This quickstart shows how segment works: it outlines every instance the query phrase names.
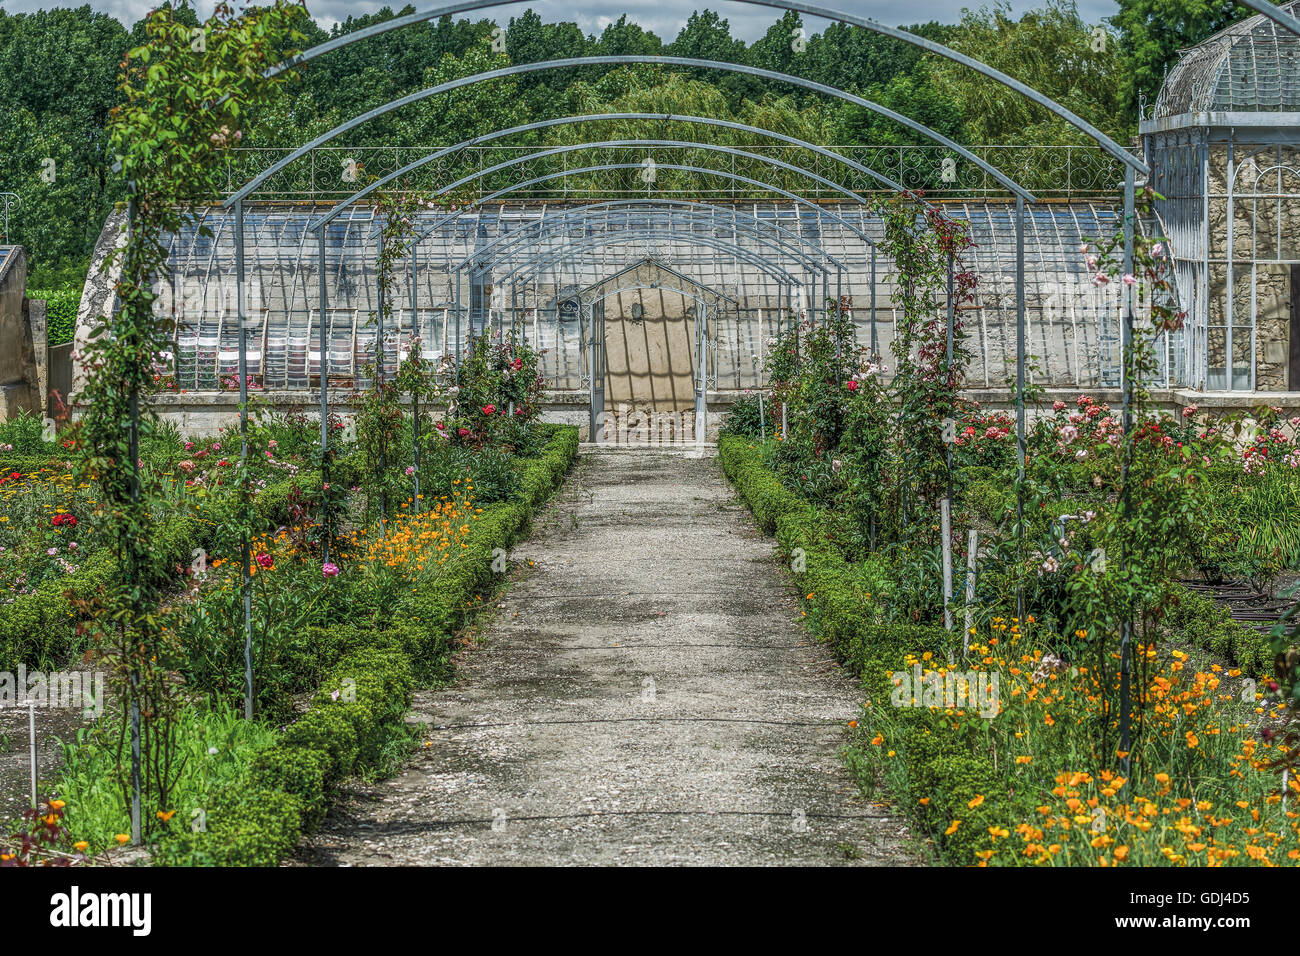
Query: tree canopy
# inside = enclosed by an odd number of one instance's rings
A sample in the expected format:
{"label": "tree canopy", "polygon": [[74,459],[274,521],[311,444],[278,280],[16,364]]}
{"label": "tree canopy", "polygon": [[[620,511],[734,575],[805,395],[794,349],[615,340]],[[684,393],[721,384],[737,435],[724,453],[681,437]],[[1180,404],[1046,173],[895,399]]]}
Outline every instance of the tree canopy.
{"label": "tree canopy", "polygon": [[[672,40],[661,38],[625,15],[589,36],[574,22],[547,22],[530,8],[504,22],[446,18],[373,37],[312,61],[301,78],[250,124],[247,146],[294,146],[350,117],[417,89],[494,67],[568,57],[658,54],[751,64],[855,91],[968,145],[1055,144],[1082,141],[1066,123],[973,71],[886,37],[838,23],[813,33],[796,12],[786,12],[750,45],[735,36],[728,20],[710,9],[695,10]],[[122,58],[143,37],[141,24],[127,25],[87,6],[10,15],[0,10],[0,149],[7,160],[0,172],[0,190],[18,193],[21,205],[11,217],[10,240],[28,246],[35,284],[48,285],[76,277],[112,204],[121,198],[103,133],[109,110],[118,102],[117,73]],[[850,104],[760,78],[704,69],[678,70],[631,64],[545,71],[478,85],[395,111],[339,140],[338,145],[444,146],[497,128],[574,113],[605,111],[687,112],[741,121],[829,145],[902,145],[920,142],[911,130]],[[922,23],[905,28],[979,58],[1039,89],[1122,141],[1136,131],[1138,97],[1150,100],[1179,52],[1249,12],[1229,0],[1123,0],[1112,25],[1085,23],[1072,0],[1046,0],[1043,7],[1014,18],[1005,4],[964,12],[958,24]],[[351,17],[325,31],[303,10],[298,28],[310,45],[415,11],[410,6]],[[580,128],[566,127],[531,136],[533,143],[574,142]],[[176,5],[177,19],[198,24],[191,7]],[[594,125],[580,129],[587,138],[612,138]],[[623,137],[650,135],[644,125],[621,130]],[[715,129],[709,135],[721,142],[736,142]]]}

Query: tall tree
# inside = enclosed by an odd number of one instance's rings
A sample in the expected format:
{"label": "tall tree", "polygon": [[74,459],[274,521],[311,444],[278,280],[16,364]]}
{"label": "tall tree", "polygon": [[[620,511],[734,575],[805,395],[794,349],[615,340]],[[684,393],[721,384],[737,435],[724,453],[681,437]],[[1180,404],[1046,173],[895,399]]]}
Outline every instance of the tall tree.
{"label": "tall tree", "polygon": [[1140,101],[1152,102],[1158,92],[1167,72],[1177,60],[1180,50],[1193,46],[1254,12],[1232,0],[1118,0],[1119,12],[1109,20],[1118,31],[1127,59],[1124,89],[1126,105],[1135,112]]}

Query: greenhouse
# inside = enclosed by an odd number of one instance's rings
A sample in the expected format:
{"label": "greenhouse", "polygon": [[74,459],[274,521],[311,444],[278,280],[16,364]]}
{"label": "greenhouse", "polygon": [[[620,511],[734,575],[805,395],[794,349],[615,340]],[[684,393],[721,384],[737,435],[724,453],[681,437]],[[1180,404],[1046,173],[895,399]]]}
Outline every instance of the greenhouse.
{"label": "greenhouse", "polygon": [[[343,397],[377,360],[395,369],[417,341],[425,357],[456,359],[482,330],[525,335],[543,354],[548,418],[595,426],[599,419],[666,411],[704,422],[698,438],[715,436],[717,417],[742,392],[764,386],[765,349],[792,317],[816,319],[832,300],[849,303],[859,341],[886,357],[896,330],[896,267],[878,248],[884,227],[872,204],[882,181],[924,191],[942,212],[967,226],[972,241],[964,267],[979,277],[973,300],[962,304],[960,323],[972,354],[962,384],[973,397],[1005,406],[1017,369],[1019,308],[1023,308],[1026,376],[1047,389],[1119,389],[1122,297],[1116,288],[1097,287],[1080,247],[1116,232],[1122,220],[1123,164],[1100,150],[1075,147],[977,150],[965,157],[942,147],[901,148],[754,146],[752,152],[701,144],[631,146],[619,141],[606,149],[567,147],[530,154],[515,147],[465,147],[472,196],[460,211],[420,210],[414,246],[393,291],[382,356],[376,352],[380,226],[371,198],[350,197],[347,171],[365,167],[414,187],[446,175],[451,150],[316,147],[280,170],[279,154],[249,151],[251,166],[276,172],[243,199],[243,252],[247,268],[246,361],[253,386],[282,406],[314,406],[324,348],[328,387]],[[1300,40],[1259,14],[1186,52],[1171,72],[1140,139],[1154,188],[1166,197],[1139,230],[1167,238],[1186,326],[1161,335],[1150,384],[1169,404],[1224,401],[1228,393],[1300,392],[1300,309],[1293,294],[1300,265],[1288,225],[1300,197],[1295,155],[1297,83],[1292,65]],[[229,420],[228,390],[237,379],[236,223],[230,202],[184,232],[170,238],[168,273],[154,308],[177,321],[164,413],[192,427]],[[1054,188],[1017,207],[1014,174],[1060,169]],[[90,279],[82,306],[82,331],[111,304],[106,282]],[[99,261],[121,226],[117,217],[104,226]],[[1017,250],[1017,211],[1024,216],[1023,259]],[[610,280],[617,275],[640,276],[625,288]],[[325,171],[339,168],[345,181],[331,184]],[[721,123],[666,115],[665,122]]]}
{"label": "greenhouse", "polygon": [[[862,206],[734,201],[724,205],[678,201],[605,200],[592,203],[498,204],[458,216],[454,226],[437,228],[441,215],[422,213],[423,236],[400,276],[383,345],[389,369],[404,358],[415,338],[428,357],[453,356],[483,329],[519,331],[544,353],[545,374],[556,415],[591,400],[591,366],[605,369],[603,407],[613,414],[621,404],[648,404],[657,412],[693,409],[702,390],[711,406],[725,406],[735,394],[762,385],[766,344],[796,315],[824,313],[826,298],[849,297],[860,341],[887,355],[893,334],[895,270],[877,250],[881,220]],[[1043,385],[1098,389],[1119,386],[1119,296],[1097,293],[1078,248],[1086,239],[1114,232],[1119,213],[1112,204],[1073,201],[1033,207],[1027,212],[1027,327]],[[283,391],[280,402],[319,386],[319,270],[311,207],[254,206],[245,215],[250,324],[247,362],[258,388]],[[172,274],[157,303],[178,320],[174,381],[198,415],[205,391],[217,391],[238,372],[232,215],[216,210],[203,220],[213,237],[191,232],[172,240]],[[952,201],[943,210],[969,225],[974,242],[968,266],[980,276],[978,296],[961,318],[973,338],[969,387],[999,390],[1016,371],[1015,204]],[[327,231],[325,289],[330,383],[344,391],[364,381],[366,366],[375,362],[378,238],[373,209],[352,207]],[[1181,337],[1173,335],[1166,352],[1161,384],[1184,385]],[[641,266],[639,278],[624,285],[610,281]],[[670,275],[692,286],[671,288]],[[674,332],[669,319],[687,323]]]}
{"label": "greenhouse", "polygon": [[1185,384],[1202,391],[1300,392],[1300,230],[1300,53],[1300,37],[1261,14],[1242,21],[1185,53],[1169,74],[1151,116],[1141,122],[1142,141],[1154,171],[1153,187],[1166,198],[1156,205],[1162,231],[1169,236],[1177,269],[1179,297],[1189,316],[1184,348]]}

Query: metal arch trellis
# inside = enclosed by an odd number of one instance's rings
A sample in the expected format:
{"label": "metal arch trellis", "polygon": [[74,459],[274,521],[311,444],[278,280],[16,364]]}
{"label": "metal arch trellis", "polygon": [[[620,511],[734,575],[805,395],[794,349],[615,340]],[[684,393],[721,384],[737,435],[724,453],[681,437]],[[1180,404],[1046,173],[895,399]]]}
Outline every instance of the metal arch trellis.
{"label": "metal arch trellis", "polygon": [[[862,205],[870,205],[865,197],[818,174],[799,166],[734,147],[691,141],[664,139],[617,139],[557,146],[518,156],[462,177],[435,194],[444,195],[472,182],[497,172],[538,159],[591,149],[616,148],[666,147],[704,150],[752,160],[805,177],[834,190]],[[323,217],[309,225],[309,229],[317,230],[325,227],[329,222]],[[657,163],[655,168],[679,168]],[[641,169],[641,163],[632,167]]]}
{"label": "metal arch trellis", "polygon": [[[517,157],[473,173],[442,188],[436,195],[445,195],[466,184],[496,172],[545,156],[560,155],[592,148],[632,146],[666,146],[709,151],[744,157],[798,174],[829,187],[862,204],[868,204],[864,197],[806,169],[774,159],[731,147],[702,143],[672,140],[616,140],[560,146]],[[240,249],[237,258],[237,282],[242,282],[243,199],[238,199],[235,206],[236,228]],[[329,220],[323,217],[308,225],[309,230],[314,227],[318,236],[319,256],[322,267],[325,260],[325,238]],[[241,357],[246,349],[243,339],[244,315],[241,309],[239,321]],[[327,376],[322,365],[321,386],[323,395],[327,388]],[[639,164],[622,164],[612,168],[639,168]],[[457,320],[460,316],[458,280],[457,285]],[[353,200],[347,200],[335,208],[344,209]],[[322,397],[322,415],[327,407],[327,401]],[[685,168],[666,163],[662,168]],[[322,276],[321,293],[324,302],[324,284]],[[322,322],[322,342],[325,334]],[[322,349],[322,364],[326,360]]]}
{"label": "metal arch trellis", "polygon": [[[770,191],[812,210],[820,217],[829,219],[860,239],[871,249],[871,292],[870,311],[873,334],[872,345],[874,349],[877,305],[876,300],[877,250],[874,240],[855,225],[833,211],[782,188],[729,171],[674,164],[661,164],[660,168],[681,170],[726,178]],[[614,169],[638,169],[640,164],[604,164],[597,166],[577,168],[547,174],[517,183],[488,195],[478,202],[480,206],[517,190],[523,190],[544,182],[568,176]],[[417,244],[468,212],[466,207],[442,217],[416,236],[412,242]],[[322,264],[324,260],[323,230],[317,230]],[[1023,286],[1023,256],[1020,261],[1020,281]]]}
{"label": "metal arch trellis", "polygon": [[[883,25],[871,20],[811,5],[787,4],[790,8],[867,28],[960,62],[1022,93],[1081,129],[1126,164],[1124,191],[1124,262],[1126,273],[1132,270],[1135,169],[1149,175],[1150,170],[1103,134],[1049,98],[989,66],[936,43]],[[1025,457],[1023,392],[1024,376],[1024,201],[1033,197],[965,149],[908,118],[852,94],[767,71],[731,66],[729,70],[790,82],[844,98],[939,141],[987,171],[1017,195],[1017,341],[1018,347],[1017,390],[1020,474],[1023,480]],[[343,37],[337,37],[264,72],[267,77],[326,52],[393,29],[456,12],[505,5],[509,0],[469,0],[463,3],[398,18]],[[233,198],[235,212],[239,371],[240,379],[241,428],[246,427],[247,386],[243,198],[255,188],[254,182]],[[325,260],[325,227],[319,229],[321,336],[320,371],[321,388],[321,441],[323,481],[328,469],[328,445],[327,352],[324,316],[326,297]],[[1244,1],[1300,33],[1293,20],[1271,5],[1257,0]],[[1126,295],[1125,340],[1132,331],[1132,293]],[[706,61],[681,59],[680,64],[715,69],[728,68]],[[520,73],[553,68],[558,64],[546,63],[507,71]],[[783,6],[773,0],[740,0],[762,6]],[[406,98],[380,108],[384,112],[414,100]],[[618,63],[642,61],[639,57],[609,58]],[[1126,390],[1124,420],[1127,432],[1129,404]],[[311,148],[311,144],[287,158],[285,164]],[[646,58],[644,62],[666,62],[668,58]],[[468,78],[455,85],[477,82],[482,78]],[[247,576],[245,571],[244,590],[247,605]],[[364,122],[370,113],[352,122]],[[588,66],[600,58],[590,58]]]}
{"label": "metal arch trellis", "polygon": [[[815,211],[819,215],[838,223],[874,250],[875,242],[868,235],[835,212],[783,188],[728,171],[684,165],[659,164],[659,168],[671,169],[720,176],[774,193]],[[616,169],[637,169],[642,167],[638,164],[603,164],[545,174],[510,186],[490,194],[475,202],[478,207],[516,191],[522,190],[557,178]],[[464,215],[470,209],[466,207],[440,218],[415,238],[417,242],[425,239],[448,224]]]}
{"label": "metal arch trellis", "polygon": [[[821,249],[820,245],[782,230],[774,235],[763,231],[762,225],[777,227],[772,223],[764,223],[756,217],[747,222],[740,217],[727,215],[728,210],[717,208],[701,211],[678,207],[666,208],[642,205],[643,201],[631,200],[623,209],[595,209],[585,206],[580,214],[575,210],[566,210],[558,216],[540,218],[523,229],[507,233],[476,249],[452,268],[458,270],[508,258],[520,244],[552,238],[549,233],[569,228],[576,224],[602,224],[608,227],[615,224],[620,212],[629,223],[635,214],[640,213],[649,221],[665,220],[670,224],[679,219],[694,225],[717,227],[723,225],[771,248],[783,250],[811,267],[819,258],[843,270],[845,263]],[[818,255],[803,251],[801,246],[812,247]],[[783,241],[787,237],[796,241]]]}
{"label": "metal arch trellis", "polygon": [[248,181],[222,203],[228,207],[251,194],[262,183],[297,159],[338,136],[394,110],[430,97],[480,83],[511,76],[548,70],[601,65],[619,66],[628,64],[671,65],[745,74],[788,84],[839,98],[886,117],[952,150],[990,175],[1019,198],[1034,202],[1034,196],[998,169],[946,136],[903,115],[864,98],[835,87],[788,74],[744,65],[695,58],[637,55],[568,58],[516,65],[456,79],[390,101],[338,125],[288,154]]}
{"label": "metal arch trellis", "polygon": [[[595,64],[620,65],[628,63],[675,65],[721,70],[772,79],[841,98],[889,118],[948,147],[986,171],[1017,196],[1017,297],[1018,393],[1024,389],[1023,203],[1034,197],[1009,178],[956,143],[905,116],[837,88],[788,75],[737,64],[685,58],[632,55],[628,56],[575,58],[522,64],[453,81],[394,100],[328,131],[271,166],[226,200],[227,205],[248,195],[258,185],[296,159],[343,132],[380,115],[426,97],[490,79],[536,71]],[[772,0],[739,0],[763,6],[784,7],[846,23],[850,23],[917,46],[963,64],[1016,91],[1068,121],[1126,165],[1124,191],[1125,267],[1131,267],[1135,172],[1150,173],[1149,167],[1081,118],[1043,94],[988,65],[929,40],[857,16],[813,5],[776,3]],[[332,50],[369,37],[453,13],[503,5],[506,0],[469,0],[460,4],[400,17],[324,43],[269,69],[264,75],[270,76]],[[1024,462],[1023,401],[1018,402],[1018,420],[1022,435],[1020,459]],[[1131,327],[1132,294],[1126,292],[1126,331]]]}
{"label": "metal arch trellis", "polygon": [[[1117,143],[1065,107],[1031,87],[984,63],[936,42],[896,28],[888,27],[871,19],[820,6],[782,0],[734,0],[741,3],[789,10],[860,27],[939,55],[970,68],[1017,92],[1063,119],[1095,141],[1107,151],[1138,172],[1149,175],[1149,168]],[[353,33],[337,37],[304,51],[265,71],[263,75],[268,78],[339,48],[391,31],[446,16],[509,4],[511,0],[463,0],[463,2],[394,18]],[[1264,13],[1299,33],[1294,20],[1273,5],[1260,0],[1241,0],[1245,5]],[[626,63],[633,58],[616,58]]]}
{"label": "metal arch trellis", "polygon": [[[532,275],[550,267],[575,253],[589,251],[594,248],[658,239],[662,234],[650,231],[628,231],[613,237],[595,235],[582,237],[557,250],[553,249],[528,258],[500,277],[501,281],[511,280],[526,269],[525,275]],[[600,358],[591,303],[584,303],[587,334],[589,406],[589,435],[595,435],[603,412],[603,383],[600,379]],[[779,279],[784,278],[791,288],[803,286],[794,276],[752,251],[723,239],[690,233],[673,237],[687,244],[703,245],[729,254]],[[699,376],[696,394],[696,441],[702,440],[707,412],[707,373],[704,325],[697,324],[697,344]],[[700,289],[708,287],[664,266],[652,257],[645,257],[659,268]],[[714,290],[708,290],[724,298],[730,298]],[[557,322],[559,304],[557,296]]]}
{"label": "metal arch trellis", "polygon": [[577,115],[525,124],[481,135],[435,151],[409,163],[360,189],[340,202],[307,228],[313,229],[336,218],[343,210],[391,182],[447,155],[511,135],[578,123],[635,120],[658,122],[679,122],[720,127],[762,136],[803,148],[842,164],[872,178],[896,192],[906,192],[904,187],[875,170],[831,150],[794,137],[742,123],[705,117],[670,114],[632,113],[606,113],[586,115]]}
{"label": "metal arch trellis", "polygon": [[[658,168],[680,170],[726,177],[778,193],[806,204],[842,224],[872,248],[873,292],[876,260],[875,244],[866,234],[837,215],[826,211],[821,207],[783,189],[727,171],[675,164],[659,164]],[[641,169],[641,164],[624,163],[620,164],[605,164],[553,173],[515,184],[485,198],[482,202],[487,202],[499,196],[554,178],[596,171],[619,169]],[[535,153],[472,174],[436,192],[435,195],[442,195],[495,171],[500,167],[527,162]],[[459,210],[440,219],[414,238],[414,242],[418,243],[448,223],[462,216],[465,210]],[[834,185],[815,174],[792,167],[792,171],[800,172],[831,185],[839,191],[856,199],[863,205],[867,205],[866,200],[851,191]],[[668,140],[671,144],[725,152],[735,152],[729,148],[695,143],[680,143]],[[317,228],[320,261],[324,263],[325,236],[326,224]],[[580,150],[592,144],[584,144],[544,151],[548,153]],[[774,164],[780,162],[766,157],[755,157],[762,162]],[[875,305],[873,293],[872,313],[874,323]],[[1023,261],[1020,273],[1023,279]]]}

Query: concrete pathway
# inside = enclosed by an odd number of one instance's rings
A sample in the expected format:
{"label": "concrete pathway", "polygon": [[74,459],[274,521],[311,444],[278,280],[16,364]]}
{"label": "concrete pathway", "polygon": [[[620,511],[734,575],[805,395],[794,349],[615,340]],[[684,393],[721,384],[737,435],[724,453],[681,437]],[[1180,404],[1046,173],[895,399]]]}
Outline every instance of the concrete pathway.
{"label": "concrete pathway", "polygon": [[512,582],[475,647],[462,655],[454,684],[418,694],[412,719],[430,723],[431,746],[419,751],[402,775],[377,785],[350,789],[319,832],[300,847],[297,865],[544,864],[894,864],[914,862],[901,821],[860,797],[839,762],[847,722],[859,714],[860,691],[800,629],[795,595],[773,556],[774,544],[758,532],[711,456],[677,452],[584,449],[559,496],[538,516],[531,539],[515,548]]}

